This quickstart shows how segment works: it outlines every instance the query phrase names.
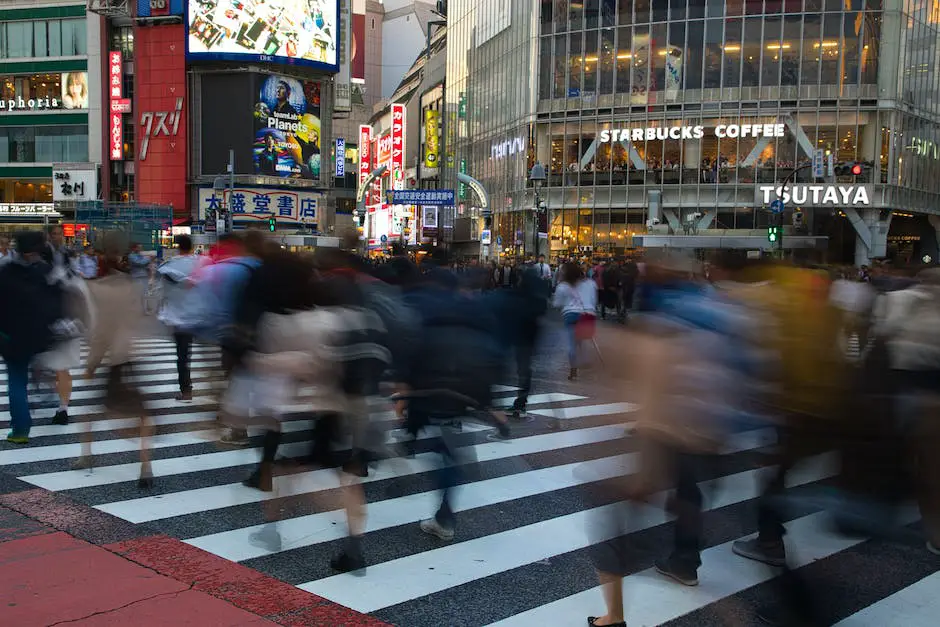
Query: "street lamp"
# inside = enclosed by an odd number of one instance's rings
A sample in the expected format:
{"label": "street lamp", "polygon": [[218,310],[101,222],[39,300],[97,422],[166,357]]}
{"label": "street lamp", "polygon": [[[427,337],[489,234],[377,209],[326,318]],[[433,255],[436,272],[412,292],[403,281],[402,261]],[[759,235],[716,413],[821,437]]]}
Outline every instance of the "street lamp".
{"label": "street lamp", "polygon": [[538,255],[538,235],[539,215],[542,208],[542,202],[540,194],[540,189],[545,183],[547,179],[545,168],[540,162],[536,161],[529,174],[529,180],[532,182],[534,190],[533,237],[534,244],[533,251],[533,257],[537,259]]}

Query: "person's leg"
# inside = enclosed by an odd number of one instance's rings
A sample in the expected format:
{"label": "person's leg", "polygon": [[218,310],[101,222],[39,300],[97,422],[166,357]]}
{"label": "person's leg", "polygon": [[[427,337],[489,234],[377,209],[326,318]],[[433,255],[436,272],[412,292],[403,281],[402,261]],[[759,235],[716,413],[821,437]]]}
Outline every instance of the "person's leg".
{"label": "person's leg", "polygon": [[607,611],[606,615],[599,617],[589,617],[589,624],[600,627],[604,626],[624,624],[623,578],[618,575],[598,571],[598,577],[601,585]]}
{"label": "person's leg", "polygon": [[177,331],[173,333],[176,347],[178,379],[180,390],[180,400],[191,400],[192,396],[192,387],[190,367],[191,349],[193,339],[193,335],[183,332]]}
{"label": "person's leg", "polygon": [[11,432],[7,439],[15,443],[28,443],[28,438],[31,427],[31,418],[28,399],[29,365],[27,360],[19,361],[7,361],[8,379],[7,384],[8,388],[9,410],[11,417]]}
{"label": "person's leg", "polygon": [[529,341],[529,338],[525,338],[516,346],[516,360],[519,391],[516,399],[513,405],[513,410],[517,412],[524,412],[526,408],[529,394],[531,390],[532,372],[532,362],[535,348],[534,343]]}
{"label": "person's leg", "polygon": [[569,379],[574,379],[577,375],[577,371],[578,341],[575,334],[575,327],[580,315],[576,313],[567,313],[563,318],[568,345],[568,357],[570,370]]}
{"label": "person's leg", "polygon": [[940,461],[936,456],[940,439],[940,395],[932,394],[924,394],[917,421],[915,444],[918,461],[918,500],[922,516],[924,530],[930,552],[940,553]]}
{"label": "person's leg", "polygon": [[72,393],[73,385],[73,379],[68,369],[55,372],[56,389],[59,399],[59,406],[53,420],[53,424],[63,425],[68,424],[68,409]]}
{"label": "person's leg", "polygon": [[701,564],[700,556],[702,532],[702,494],[697,482],[701,460],[698,456],[684,453],[674,453],[675,491],[671,507],[672,513],[676,516],[673,551],[668,559],[657,563],[656,568],[662,573],[686,585],[694,585],[698,583],[697,570]]}

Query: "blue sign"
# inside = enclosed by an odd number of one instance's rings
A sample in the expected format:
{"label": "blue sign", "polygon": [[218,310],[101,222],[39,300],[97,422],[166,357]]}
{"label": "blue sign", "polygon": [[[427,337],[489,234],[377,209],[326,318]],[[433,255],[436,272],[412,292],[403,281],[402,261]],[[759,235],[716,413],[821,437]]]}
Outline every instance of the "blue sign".
{"label": "blue sign", "polygon": [[383,244],[387,242],[388,240],[388,236],[384,234],[380,236],[380,240]]}
{"label": "blue sign", "polygon": [[785,208],[785,205],[782,199],[774,199],[770,204],[770,211],[773,213],[778,214],[783,212]]}
{"label": "blue sign", "polygon": [[487,229],[481,230],[481,245],[491,245],[491,230]]}
{"label": "blue sign", "polygon": [[429,190],[417,189],[419,190],[391,190],[389,193],[389,204],[402,205],[420,205],[443,206],[453,206],[455,203],[455,191],[451,189]]}
{"label": "blue sign", "polygon": [[345,142],[344,138],[337,138],[335,141],[335,178],[345,178]]}
{"label": "blue sign", "polygon": [[497,246],[502,246],[503,242],[501,235],[497,235],[496,242],[497,240]]}
{"label": "blue sign", "polygon": [[182,16],[184,12],[184,0],[137,0],[137,13],[138,17]]}

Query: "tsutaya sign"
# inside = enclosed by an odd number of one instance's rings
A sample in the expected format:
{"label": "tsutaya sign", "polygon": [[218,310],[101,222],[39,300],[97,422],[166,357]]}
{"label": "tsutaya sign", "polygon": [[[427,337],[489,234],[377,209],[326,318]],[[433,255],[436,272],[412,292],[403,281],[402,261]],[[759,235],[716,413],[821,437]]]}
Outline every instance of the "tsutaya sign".
{"label": "tsutaya sign", "polygon": [[491,159],[499,159],[525,151],[525,137],[517,137],[511,140],[495,143],[491,145]]}
{"label": "tsutaya sign", "polygon": [[770,185],[760,186],[757,193],[756,203],[766,207],[774,200],[778,198],[782,199],[784,203],[792,203],[797,206],[808,207],[870,207],[874,188],[870,185],[821,185],[794,185],[783,188]]}
{"label": "tsutaya sign", "polygon": [[[641,141],[699,139],[703,138],[707,129],[703,126],[683,126],[650,127],[646,128],[626,128],[600,131],[599,139],[601,143],[631,141],[636,142]],[[709,129],[709,132],[720,138],[757,137],[785,137],[785,124],[757,124],[742,124],[718,125]]]}

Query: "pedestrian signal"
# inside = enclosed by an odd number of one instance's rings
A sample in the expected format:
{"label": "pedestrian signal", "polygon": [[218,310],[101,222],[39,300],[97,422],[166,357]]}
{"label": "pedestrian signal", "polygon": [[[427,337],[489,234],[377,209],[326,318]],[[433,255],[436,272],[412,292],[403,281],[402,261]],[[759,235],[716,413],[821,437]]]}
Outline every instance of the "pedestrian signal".
{"label": "pedestrian signal", "polygon": [[268,222],[268,227],[270,232],[275,232],[276,230],[276,218],[274,217],[269,217]]}
{"label": "pedestrian signal", "polygon": [[778,241],[778,226],[767,226],[767,238],[769,242],[774,243]]}

